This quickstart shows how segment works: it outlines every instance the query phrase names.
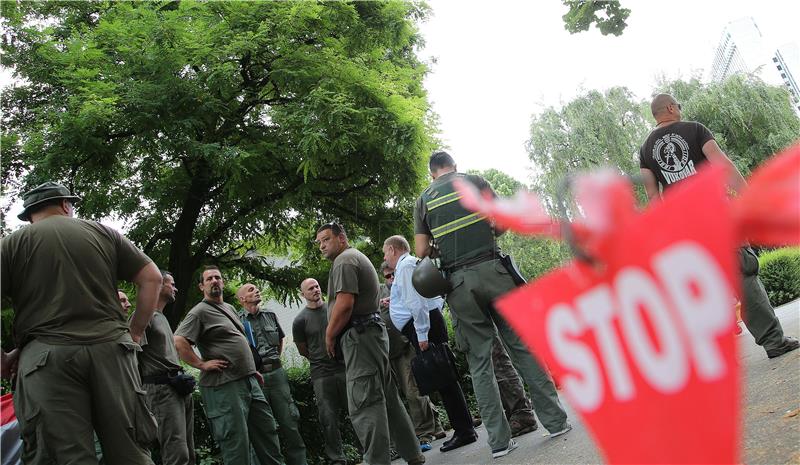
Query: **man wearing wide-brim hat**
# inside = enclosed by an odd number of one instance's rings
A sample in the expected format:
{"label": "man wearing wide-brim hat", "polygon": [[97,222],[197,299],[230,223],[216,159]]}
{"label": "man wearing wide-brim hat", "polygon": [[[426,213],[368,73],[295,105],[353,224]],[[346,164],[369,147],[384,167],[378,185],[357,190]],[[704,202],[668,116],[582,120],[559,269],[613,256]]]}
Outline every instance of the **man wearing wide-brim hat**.
{"label": "man wearing wide-brim hat", "polygon": [[[92,432],[97,431],[108,464],[152,464],[146,445],[155,438],[155,421],[147,408],[136,364],[136,353],[142,349],[137,344],[156,306],[162,276],[154,263],[118,231],[96,222],[73,218],[73,204],[80,199],[59,183],[47,182],[23,194],[23,210],[17,217],[32,223],[0,240],[2,294],[10,297],[14,310],[13,332],[17,350],[17,389],[14,400],[24,442],[22,461],[26,463],[96,463]],[[119,308],[117,297],[118,278],[136,283],[138,310],[129,327]],[[3,362],[10,361],[4,352]]]}

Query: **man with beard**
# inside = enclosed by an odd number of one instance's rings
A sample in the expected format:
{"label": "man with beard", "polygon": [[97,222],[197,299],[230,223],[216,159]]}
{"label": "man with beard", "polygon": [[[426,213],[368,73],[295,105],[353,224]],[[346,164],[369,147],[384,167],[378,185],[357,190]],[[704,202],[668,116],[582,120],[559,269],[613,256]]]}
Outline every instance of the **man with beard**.
{"label": "man with beard", "polygon": [[148,407],[156,418],[158,425],[158,439],[162,461],[166,465],[187,465],[195,463],[193,433],[193,400],[191,394],[182,395],[169,385],[169,379],[176,376],[182,372],[174,342],[174,336],[168,321],[163,312],[166,305],[175,301],[175,296],[177,291],[172,274],[162,270],[162,283],[155,312],[140,342],[142,349],[138,356],[142,382],[147,394]]}
{"label": "man with beard", "polygon": [[279,437],[286,453],[286,465],[306,465],[306,448],[298,428],[299,412],[292,397],[288,379],[280,358],[283,346],[284,333],[278,322],[276,314],[261,306],[261,292],[254,284],[246,283],[239,288],[236,295],[245,312],[240,319],[245,327],[245,332],[252,346],[256,348],[263,361],[262,367],[256,367],[264,379],[262,391],[270,406],[278,426]]}
{"label": "man with beard", "polygon": [[[199,385],[214,437],[220,448],[225,465],[251,465],[251,446],[261,465],[283,464],[275,419],[259,385],[263,383],[263,378],[256,369],[252,354],[242,326],[233,307],[223,301],[223,280],[220,270],[215,266],[207,266],[199,278],[199,287],[205,298],[190,310],[177,329],[174,338],[176,348],[182,360],[201,371]],[[195,343],[198,348],[202,358],[191,349]]]}
{"label": "man with beard", "polygon": [[310,374],[325,445],[325,455],[332,464],[345,465],[347,461],[343,448],[339,424],[340,413],[347,410],[345,367],[342,362],[328,356],[325,345],[325,333],[328,325],[327,306],[323,301],[319,283],[314,278],[307,278],[300,284],[301,292],[307,304],[295,318],[292,329],[294,341],[300,354],[308,359],[310,364]]}
{"label": "man with beard", "polygon": [[118,288],[117,292],[123,315],[127,316],[129,311],[132,306],[126,293],[119,289]]}
{"label": "man with beard", "polygon": [[378,311],[378,278],[373,265],[365,255],[349,245],[344,229],[338,223],[328,223],[318,229],[316,238],[322,255],[333,262],[328,281],[329,320],[326,332],[326,349],[330,357],[335,357],[338,338],[344,360],[346,373],[348,405],[351,421],[365,450],[364,461],[372,465],[390,465],[390,435],[399,453],[409,464],[421,464],[425,462],[409,416],[400,400],[396,386],[390,371],[387,333]]}

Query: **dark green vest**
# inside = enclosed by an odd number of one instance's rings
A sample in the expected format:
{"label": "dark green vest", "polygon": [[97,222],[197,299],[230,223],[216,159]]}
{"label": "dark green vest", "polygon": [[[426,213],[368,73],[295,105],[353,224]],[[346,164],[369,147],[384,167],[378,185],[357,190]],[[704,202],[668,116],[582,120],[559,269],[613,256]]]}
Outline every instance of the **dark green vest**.
{"label": "dark green vest", "polygon": [[424,191],[421,197],[427,213],[427,222],[440,256],[443,269],[454,268],[480,262],[495,257],[497,250],[494,232],[491,226],[485,219],[484,215],[472,212],[464,208],[458,200],[462,197],[454,189],[452,181],[457,178],[469,178],[473,176],[457,173],[441,183],[435,182]]}

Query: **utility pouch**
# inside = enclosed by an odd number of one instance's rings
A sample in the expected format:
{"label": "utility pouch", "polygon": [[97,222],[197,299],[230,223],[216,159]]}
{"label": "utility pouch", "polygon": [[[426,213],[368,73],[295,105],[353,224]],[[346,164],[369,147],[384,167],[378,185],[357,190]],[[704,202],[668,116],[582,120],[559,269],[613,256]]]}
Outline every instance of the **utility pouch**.
{"label": "utility pouch", "polygon": [[167,383],[178,395],[183,396],[191,394],[194,390],[196,383],[196,381],[194,377],[188,374],[180,372],[176,376],[168,376]]}
{"label": "utility pouch", "polygon": [[500,261],[503,266],[508,272],[512,278],[516,286],[521,286],[527,283],[526,279],[522,275],[519,269],[511,256],[506,254],[500,253]]}

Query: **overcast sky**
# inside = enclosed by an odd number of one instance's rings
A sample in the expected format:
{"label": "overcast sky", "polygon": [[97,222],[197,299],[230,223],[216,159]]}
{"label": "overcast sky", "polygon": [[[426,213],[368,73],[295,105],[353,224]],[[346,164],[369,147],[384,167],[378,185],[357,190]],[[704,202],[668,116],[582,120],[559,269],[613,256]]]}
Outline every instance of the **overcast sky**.
{"label": "overcast sky", "polygon": [[[622,0],[622,5],[632,10],[627,27],[620,37],[601,35],[594,27],[587,32],[571,35],[565,31],[561,17],[567,11],[560,0],[512,1],[429,0],[433,16],[420,27],[427,43],[420,56],[427,61],[436,58],[425,84],[434,109],[440,117],[441,138],[457,161],[460,170],[497,168],[524,182],[529,182],[529,164],[524,145],[528,137],[531,118],[545,107],[567,102],[583,90],[625,86],[642,98],[648,98],[658,77],[663,74],[670,78],[687,77],[698,71],[706,76],[723,29],[728,22],[750,16],[754,18],[769,46],[798,41],[799,2],[795,0],[672,0],[661,2],[646,0]],[[0,76],[0,84],[7,85],[10,76],[4,71]]]}
{"label": "overcast sky", "polygon": [[528,138],[531,117],[545,107],[568,102],[583,90],[625,86],[641,98],[649,98],[659,75],[670,78],[687,77],[698,71],[705,79],[724,27],[728,22],[749,16],[754,18],[768,46],[799,41],[800,2],[787,0],[710,1],[706,0],[621,0],[623,6],[632,10],[624,33],[619,37],[602,35],[593,27],[589,31],[571,35],[564,28],[561,17],[567,10],[560,0],[516,1],[507,0],[479,1],[428,0],[434,14],[421,28],[427,44],[420,56],[424,59],[437,58],[426,81],[430,101],[440,118],[441,137],[458,163],[460,170],[497,168],[527,183],[529,163],[524,145]]}

